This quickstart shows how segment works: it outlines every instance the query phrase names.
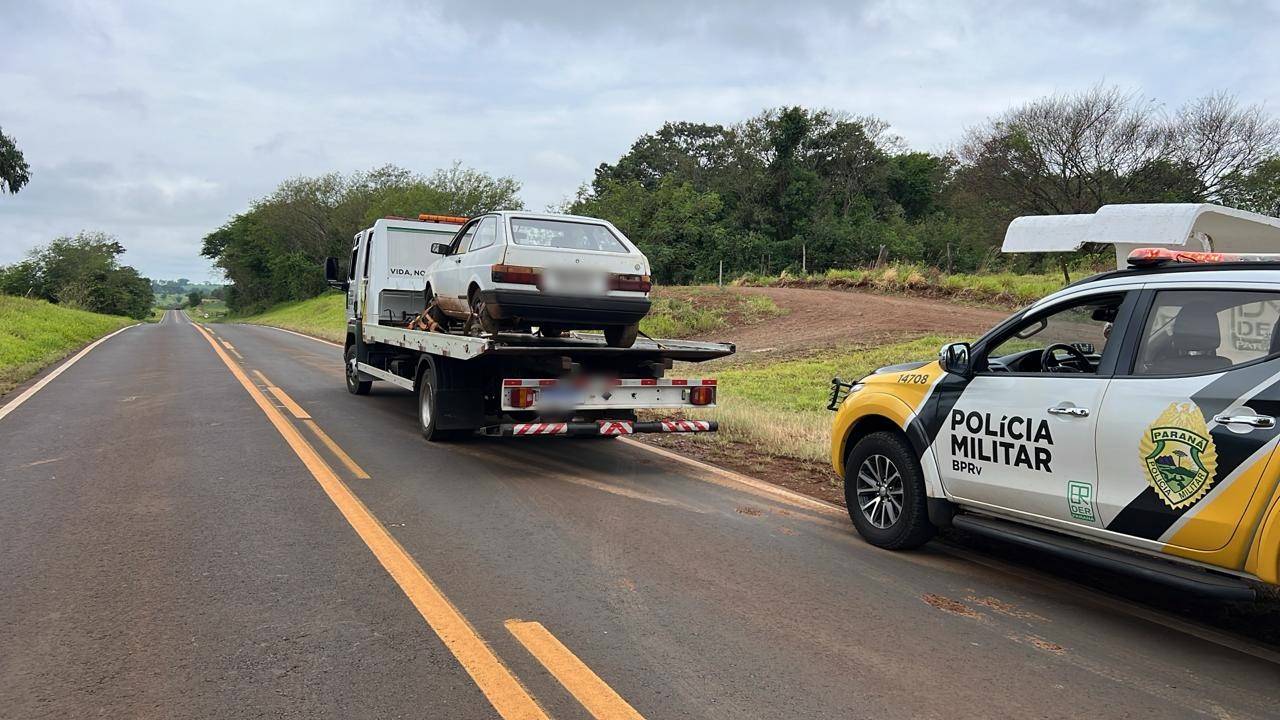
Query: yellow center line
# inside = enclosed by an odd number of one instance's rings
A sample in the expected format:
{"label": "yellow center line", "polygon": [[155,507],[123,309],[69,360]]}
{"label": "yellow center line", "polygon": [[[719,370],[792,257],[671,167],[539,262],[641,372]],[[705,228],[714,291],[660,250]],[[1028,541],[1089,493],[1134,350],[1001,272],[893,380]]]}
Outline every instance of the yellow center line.
{"label": "yellow center line", "polygon": [[501,717],[507,720],[545,720],[548,716],[514,675],[502,662],[465,618],[372,513],[333,471],[299,432],[253,383],[236,362],[230,358],[203,327],[195,325],[224,363],[306,467],[347,521],[399,586],[435,633],[454,655]]}
{"label": "yellow center line", "polygon": [[594,718],[614,720],[627,719],[644,720],[640,714],[540,623],[515,619],[506,620],[505,626],[524,646],[587,710]]}
{"label": "yellow center line", "polygon": [[280,388],[276,386],[268,384],[266,389],[296,418],[302,420],[308,420],[312,417],[286,393]]}
{"label": "yellow center line", "polygon": [[311,419],[303,419],[303,424],[312,431],[339,461],[358,479],[370,479],[369,475],[334,441]]}
{"label": "yellow center line", "polygon": [[258,370],[253,368],[252,372],[254,376],[258,379],[263,386],[270,386],[273,384]]}

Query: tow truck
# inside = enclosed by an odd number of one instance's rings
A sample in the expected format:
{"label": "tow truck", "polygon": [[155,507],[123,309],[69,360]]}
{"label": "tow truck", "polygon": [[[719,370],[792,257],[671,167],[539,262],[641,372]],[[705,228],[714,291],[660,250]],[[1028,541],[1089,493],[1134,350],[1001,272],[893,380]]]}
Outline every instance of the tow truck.
{"label": "tow truck", "polygon": [[[676,361],[695,363],[734,354],[734,344],[643,338],[629,348],[611,347],[602,335],[524,332],[484,333],[478,321],[444,326],[430,319],[424,288],[434,243],[451,243],[470,218],[422,214],[416,219],[387,216],[354,236],[345,277],[336,258],[326,258],[325,273],[327,284],[345,293],[347,322],[344,346],[344,372],[349,393],[366,396],[374,382],[384,382],[416,393],[420,433],[431,442],[478,434],[493,436],[585,436],[606,438],[639,433],[685,433],[717,431],[716,421],[689,419],[687,413],[716,407],[716,379],[666,377]],[[669,417],[641,422],[638,411],[654,409]],[[593,298],[583,296],[584,307],[590,307]]]}

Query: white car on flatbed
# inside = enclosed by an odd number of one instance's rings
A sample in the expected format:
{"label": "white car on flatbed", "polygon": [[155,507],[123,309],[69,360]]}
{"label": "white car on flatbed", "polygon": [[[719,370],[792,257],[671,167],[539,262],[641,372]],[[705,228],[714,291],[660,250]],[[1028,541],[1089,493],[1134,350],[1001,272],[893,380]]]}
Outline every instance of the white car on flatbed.
{"label": "white car on flatbed", "polygon": [[[396,217],[380,219],[354,237],[347,273],[341,274],[337,258],[325,260],[326,281],[346,294],[347,329],[344,345],[345,382],[351,394],[366,395],[375,380],[416,392],[420,430],[429,441],[479,434],[498,436],[614,436],[641,433],[715,432],[718,424],[688,415],[716,407],[716,379],[666,377],[675,362],[696,363],[733,354],[733,344],[645,338],[635,341],[634,326],[648,309],[648,262],[615,227],[596,219],[516,213],[490,213],[475,219],[422,215],[418,220]],[[423,316],[433,298],[449,300],[443,322],[425,323]],[[464,300],[482,296],[489,319],[478,329]],[[567,335],[565,328],[603,327],[607,335]],[[616,327],[631,327],[629,342],[618,342]],[[532,279],[502,274],[516,272],[536,275]]]}
{"label": "white car on flatbed", "polygon": [[649,312],[651,284],[648,259],[620,230],[605,220],[581,216],[504,211],[469,219],[450,241],[432,244],[431,252],[442,257],[428,268],[425,291],[428,302],[434,300],[433,319],[443,325],[450,320],[477,323],[487,332],[538,328],[542,337],[557,337],[572,329],[603,330],[608,346],[629,348],[638,336],[639,321]]}

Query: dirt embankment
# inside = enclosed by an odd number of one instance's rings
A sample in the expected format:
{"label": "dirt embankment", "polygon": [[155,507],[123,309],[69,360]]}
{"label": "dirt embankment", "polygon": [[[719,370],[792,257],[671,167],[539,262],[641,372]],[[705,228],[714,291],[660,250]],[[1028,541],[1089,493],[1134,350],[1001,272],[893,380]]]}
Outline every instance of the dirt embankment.
{"label": "dirt embankment", "polygon": [[943,300],[879,295],[870,293],[815,289],[787,288],[736,288],[742,293],[769,296],[785,315],[744,326],[719,331],[704,339],[734,342],[743,357],[795,355],[810,350],[850,344],[864,344],[901,339],[905,336],[927,333],[940,333],[960,339],[973,338],[983,333],[1008,316],[1009,312],[968,306]]}

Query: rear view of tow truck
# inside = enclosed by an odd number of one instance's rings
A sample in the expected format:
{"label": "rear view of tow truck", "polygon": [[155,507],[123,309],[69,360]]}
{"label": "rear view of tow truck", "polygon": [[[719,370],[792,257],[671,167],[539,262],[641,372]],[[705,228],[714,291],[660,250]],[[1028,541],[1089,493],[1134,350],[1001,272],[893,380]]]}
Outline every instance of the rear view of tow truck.
{"label": "rear view of tow truck", "polygon": [[[529,332],[480,333],[481,322],[438,323],[427,310],[424,281],[434,260],[431,245],[452,242],[468,218],[422,215],[419,219],[385,218],[355,236],[345,278],[340,275],[337,258],[326,260],[326,281],[346,293],[347,325],[344,360],[347,388],[352,394],[366,395],[376,380],[416,392],[420,431],[429,440],[444,440],[469,435],[560,435],[606,437],[648,432],[708,432],[717,430],[715,421],[688,419],[687,414],[715,407],[717,387],[713,379],[666,378],[675,361],[699,362],[733,354],[733,344],[640,338],[631,347],[612,347],[602,335]],[[667,418],[640,422],[637,412],[656,409]],[[512,214],[497,215],[502,233]],[[585,295],[581,300],[586,309],[594,299]]]}

